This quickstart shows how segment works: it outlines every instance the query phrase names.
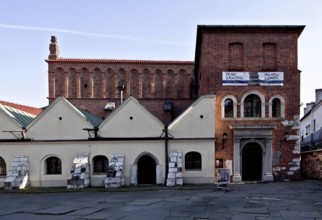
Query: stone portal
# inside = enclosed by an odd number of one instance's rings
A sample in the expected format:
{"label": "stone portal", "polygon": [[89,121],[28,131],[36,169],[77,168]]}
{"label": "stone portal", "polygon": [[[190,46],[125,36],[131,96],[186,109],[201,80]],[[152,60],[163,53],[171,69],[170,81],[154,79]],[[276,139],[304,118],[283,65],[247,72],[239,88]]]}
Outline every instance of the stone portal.
{"label": "stone portal", "polygon": [[272,138],[274,126],[269,125],[265,126],[249,125],[235,125],[230,127],[234,130],[234,145],[233,178],[234,182],[259,180],[264,181],[273,181],[274,179],[272,172],[273,168],[272,164],[273,160],[272,155],[273,150],[272,147]]}

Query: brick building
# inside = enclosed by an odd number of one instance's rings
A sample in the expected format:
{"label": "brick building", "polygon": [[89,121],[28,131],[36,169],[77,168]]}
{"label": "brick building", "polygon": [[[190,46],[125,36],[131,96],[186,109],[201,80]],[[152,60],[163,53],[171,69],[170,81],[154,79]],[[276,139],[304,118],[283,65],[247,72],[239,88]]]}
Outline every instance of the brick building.
{"label": "brick building", "polygon": [[216,95],[215,114],[215,135],[217,139],[216,156],[217,164],[228,162],[230,167],[232,159],[233,181],[248,180],[269,180],[300,179],[299,117],[300,111],[300,72],[297,65],[297,41],[305,26],[198,26],[195,65],[195,75],[198,87],[198,95],[212,93]]}
{"label": "brick building", "polygon": [[60,58],[59,48],[56,37],[52,37],[50,47],[50,54],[47,61],[49,78],[49,99],[50,103],[61,94],[77,107],[84,109],[103,118],[107,117],[122,101],[130,96],[134,97],[146,108],[167,125],[201,95],[216,94],[215,113],[215,122],[215,133],[216,143],[215,152],[216,168],[226,167],[231,169],[233,181],[244,181],[261,180],[265,181],[295,179],[300,179],[299,111],[300,95],[300,73],[297,60],[297,41],[305,26],[221,26],[199,25],[197,31],[195,61],[114,60],[104,59],[90,59]]}
{"label": "brick building", "polygon": [[[194,76],[193,74],[194,62],[188,61],[163,61],[141,60],[120,60],[98,59],[68,59],[59,57],[59,48],[56,37],[52,37],[50,47],[50,54],[48,58],[49,88],[49,101],[50,103],[61,94],[74,104],[95,114],[101,117],[106,117],[112,111],[105,105],[110,104],[118,106],[120,102],[131,95],[140,101],[146,108],[159,117],[160,120],[168,124],[185,109],[197,98],[196,92],[194,89]],[[171,110],[165,110],[166,104],[170,105]]]}

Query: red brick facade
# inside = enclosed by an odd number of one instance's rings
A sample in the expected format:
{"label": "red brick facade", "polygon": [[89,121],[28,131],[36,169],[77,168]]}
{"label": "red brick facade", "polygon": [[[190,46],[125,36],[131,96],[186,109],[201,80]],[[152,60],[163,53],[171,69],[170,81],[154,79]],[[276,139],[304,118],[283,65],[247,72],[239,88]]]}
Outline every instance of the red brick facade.
{"label": "red brick facade", "polygon": [[[244,149],[254,143],[262,148],[261,153],[262,160],[261,180],[270,180],[271,176],[276,180],[293,179],[300,179],[299,162],[299,145],[297,124],[299,120],[300,86],[300,72],[297,66],[297,40],[305,26],[198,26],[195,62],[185,61],[150,61],[128,60],[82,59],[67,59],[59,58],[59,50],[56,39],[52,38],[48,60],[49,86],[49,98],[50,102],[60,95],[64,96],[75,105],[102,117],[106,117],[110,113],[103,108],[107,102],[114,102],[119,106],[121,99],[121,91],[124,84],[123,98],[131,95],[137,99],[150,111],[166,124],[183,111],[199,96],[207,94],[216,94],[215,115],[216,159],[221,159],[224,163],[224,167],[230,164],[225,162],[231,161],[233,174],[237,180],[242,175],[242,166],[247,166],[242,162]],[[283,74],[283,85],[263,86],[257,83],[240,86],[232,85],[223,85],[223,72],[245,72],[249,73],[270,72],[278,72]],[[261,115],[254,117],[246,117],[244,102],[251,95],[261,99]],[[232,117],[223,117],[225,99],[230,99],[234,101],[234,112]],[[173,113],[164,110],[164,104],[169,101],[173,103]],[[274,99],[278,100],[278,116],[273,113]],[[222,142],[223,133],[229,134],[227,140]],[[282,139],[285,133],[289,134],[289,141]],[[240,156],[236,157],[236,152],[240,152]]]}
{"label": "red brick facade", "polygon": [[[196,57],[196,77],[198,80],[199,95],[207,94],[211,93],[216,94],[215,115],[215,135],[217,139],[216,150],[216,159],[233,160],[234,156],[234,143],[236,139],[234,132],[234,126],[247,128],[251,126],[263,127],[268,126],[272,127],[272,156],[274,161],[275,152],[280,151],[280,156],[279,161],[275,161],[273,168],[275,171],[275,179],[299,179],[299,170],[291,167],[298,167],[299,149],[295,149],[296,140],[284,141],[282,135],[286,132],[294,138],[298,135],[298,127],[294,126],[284,126],[281,122],[288,121],[298,121],[300,112],[300,72],[297,66],[297,40],[304,27],[302,26],[234,26],[198,26]],[[258,85],[236,86],[231,86],[223,85],[222,80],[222,72],[284,72],[284,81],[282,86],[262,86]],[[262,95],[264,102],[261,107],[265,109],[263,115],[254,118],[242,117],[243,97],[248,94],[258,94]],[[222,112],[224,98],[231,96],[236,98],[236,117],[225,118]],[[284,105],[284,114],[279,117],[274,117],[270,116],[269,112],[272,107],[270,100],[274,96],[282,98],[282,105]],[[225,132],[229,135],[224,147],[222,147],[222,137]],[[262,137],[251,137],[251,135],[242,139],[250,138],[254,141]]]}
{"label": "red brick facade", "polygon": [[[75,59],[65,59],[59,58],[54,60],[48,59],[49,69],[49,100],[53,101],[57,96],[62,95],[78,107],[85,109],[101,117],[106,117],[110,111],[103,109],[107,102],[115,102],[117,107],[121,101],[121,91],[123,85],[123,100],[131,95],[140,101],[147,109],[155,114],[163,122],[168,123],[175,117],[191,104],[194,97],[196,96],[193,91],[194,86],[193,73],[194,63],[189,61],[145,61],[135,60]],[[174,104],[172,113],[164,111],[164,103],[170,101]]]}

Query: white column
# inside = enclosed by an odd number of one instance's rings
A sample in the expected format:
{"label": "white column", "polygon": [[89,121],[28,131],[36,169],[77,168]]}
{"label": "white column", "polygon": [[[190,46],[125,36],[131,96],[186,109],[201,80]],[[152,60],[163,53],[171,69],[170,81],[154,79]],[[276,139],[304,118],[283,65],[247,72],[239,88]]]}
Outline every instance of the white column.
{"label": "white column", "polygon": [[138,169],[137,165],[131,165],[130,168],[130,185],[137,185],[137,167]]}
{"label": "white column", "polygon": [[156,168],[156,184],[163,184],[162,169],[162,165],[157,165]]}
{"label": "white column", "polygon": [[273,175],[272,174],[272,140],[270,139],[266,139],[266,149],[264,167],[265,168],[264,173],[264,180],[267,181],[273,181],[274,179]]}
{"label": "white column", "polygon": [[234,162],[233,169],[233,182],[239,182],[241,181],[240,168],[240,139],[234,139],[234,153],[233,158]]}

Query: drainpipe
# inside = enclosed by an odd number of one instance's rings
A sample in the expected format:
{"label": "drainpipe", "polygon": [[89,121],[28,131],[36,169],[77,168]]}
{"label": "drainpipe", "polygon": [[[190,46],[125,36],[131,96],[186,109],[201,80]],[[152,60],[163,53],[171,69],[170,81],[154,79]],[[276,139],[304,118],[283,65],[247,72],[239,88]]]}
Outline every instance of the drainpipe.
{"label": "drainpipe", "polygon": [[125,89],[125,85],[123,84],[124,85],[120,86],[120,90],[122,90],[120,92],[121,100],[120,100],[122,104],[123,102],[123,94]]}
{"label": "drainpipe", "polygon": [[167,166],[169,166],[168,163],[168,126],[166,125],[165,124],[163,132],[165,133],[164,139],[165,141],[165,164],[166,162],[165,167],[165,180],[164,184],[166,185],[168,172],[169,167]]}

